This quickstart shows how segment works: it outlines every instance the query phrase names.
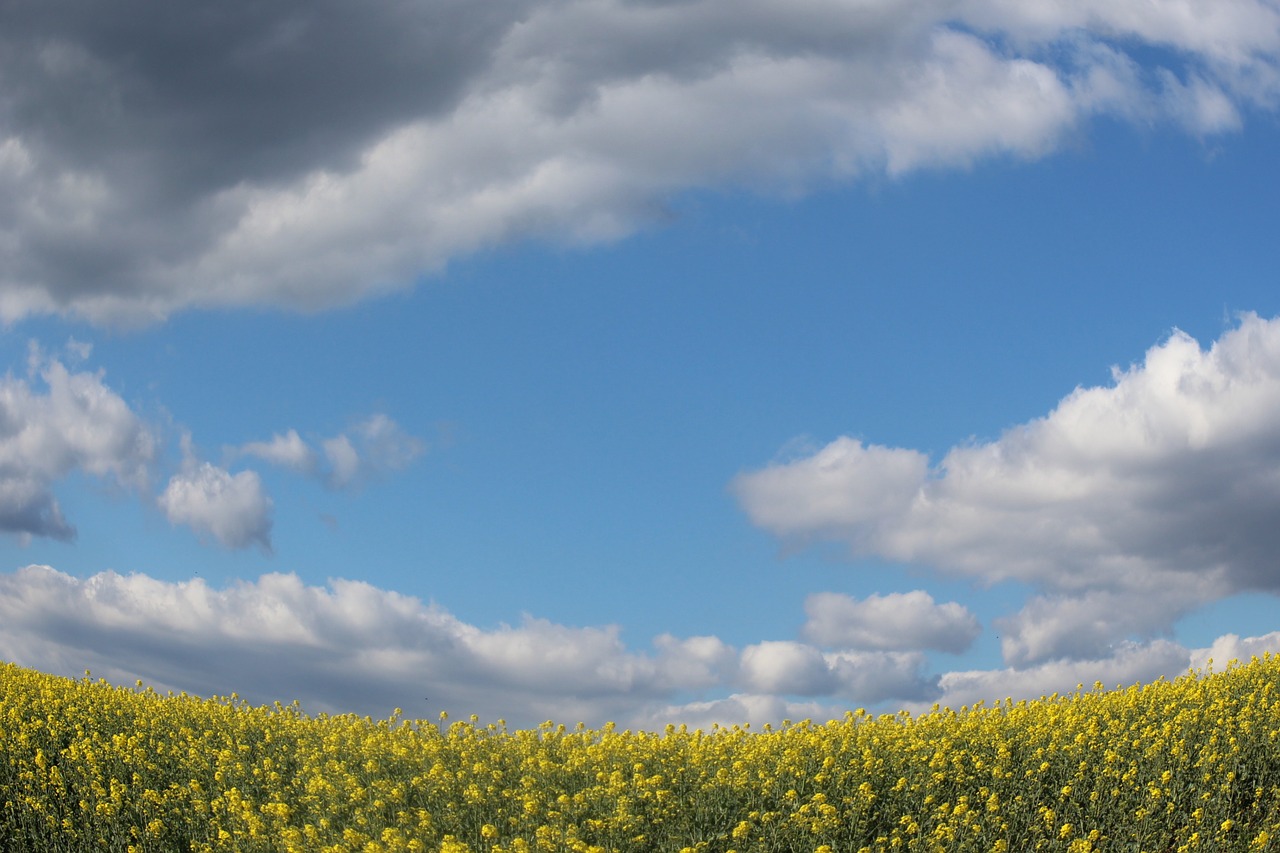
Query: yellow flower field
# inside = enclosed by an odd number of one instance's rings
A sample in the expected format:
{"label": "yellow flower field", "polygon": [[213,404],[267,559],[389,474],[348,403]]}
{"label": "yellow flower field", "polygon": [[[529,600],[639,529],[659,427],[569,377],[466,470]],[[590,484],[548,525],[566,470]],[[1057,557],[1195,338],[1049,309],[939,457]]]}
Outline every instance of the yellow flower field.
{"label": "yellow flower field", "polygon": [[555,726],[509,732],[500,724],[307,715],[296,706],[251,707],[237,698],[204,700],[50,676],[10,664],[0,665],[0,849],[7,851],[493,851],[657,851],[854,853],[858,851],[1258,851],[1280,849],[1280,658],[1269,657],[1219,671],[1110,692],[1101,688],[1026,702],[876,718],[859,711],[820,725],[807,721],[755,732],[740,728],[655,733]]}

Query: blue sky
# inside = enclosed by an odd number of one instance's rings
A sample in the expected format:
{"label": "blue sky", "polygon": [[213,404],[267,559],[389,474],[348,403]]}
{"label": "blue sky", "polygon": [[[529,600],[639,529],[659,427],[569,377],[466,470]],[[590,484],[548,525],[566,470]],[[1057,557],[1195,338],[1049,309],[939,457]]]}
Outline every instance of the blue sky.
{"label": "blue sky", "polygon": [[940,3],[500,2],[478,10],[446,4],[282,4],[267,14],[233,3],[213,22],[138,1],[127,33],[76,1],[6,12],[0,51],[0,355],[7,372],[0,404],[0,657],[52,671],[303,704],[312,710],[476,714],[511,721],[754,722],[1068,691],[1078,682],[1130,683],[1280,647],[1273,529],[1280,502],[1280,300],[1275,289],[1280,13],[1270,2],[1163,4]]}

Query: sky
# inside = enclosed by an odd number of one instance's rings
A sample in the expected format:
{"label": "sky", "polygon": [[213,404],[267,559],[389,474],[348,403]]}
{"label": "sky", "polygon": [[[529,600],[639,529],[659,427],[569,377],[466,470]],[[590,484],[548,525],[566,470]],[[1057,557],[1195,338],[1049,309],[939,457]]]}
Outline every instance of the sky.
{"label": "sky", "polygon": [[48,672],[263,703],[299,701],[311,713],[460,717],[646,728],[838,718],[858,707],[884,714],[1145,682],[1280,649],[1280,240],[1280,6],[1273,0],[533,0],[186,4],[45,0],[5,4],[0,22],[0,658]]}

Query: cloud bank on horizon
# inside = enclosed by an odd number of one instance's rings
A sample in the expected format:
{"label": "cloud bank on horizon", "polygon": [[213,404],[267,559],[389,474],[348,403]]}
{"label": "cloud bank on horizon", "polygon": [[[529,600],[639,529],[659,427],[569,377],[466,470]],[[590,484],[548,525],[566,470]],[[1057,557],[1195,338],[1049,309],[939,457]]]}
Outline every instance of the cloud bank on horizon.
{"label": "cloud bank on horizon", "polygon": [[375,3],[227,3],[197,13],[150,0],[103,6],[80,0],[56,0],[6,9],[0,45],[0,317],[7,321],[48,313],[122,325],[154,322],[184,308],[249,306],[317,310],[408,286],[455,258],[498,244],[532,238],[571,243],[615,238],[662,219],[682,192],[735,187],[794,194],[833,181],[971,164],[988,157],[1038,158],[1078,136],[1091,120],[1110,117],[1142,125],[1173,124],[1199,136],[1237,129],[1249,111],[1273,109],[1280,90],[1280,9],[1265,0],[1063,3],[1052,0],[866,0],[628,2],[613,0]]}
{"label": "cloud bank on horizon", "polygon": [[158,689],[207,696],[236,694],[254,703],[298,700],[307,712],[360,713],[383,719],[397,706],[413,717],[433,717],[438,708],[529,728],[547,719],[603,725],[604,720],[653,731],[671,723],[701,726],[838,718],[854,705],[925,711],[937,702],[952,707],[1007,698],[1032,698],[1100,681],[1110,687],[1148,681],[1277,649],[1280,632],[1249,638],[1226,634],[1208,648],[1190,649],[1168,640],[1122,643],[1108,657],[926,676],[919,651],[826,650],[799,641],[764,641],[736,649],[713,636],[655,636],[647,653],[627,649],[616,626],[574,628],[527,616],[520,625],[481,629],[434,605],[359,581],[334,580],[325,588],[306,586],[293,574],[270,574],[218,590],[197,579],[175,583],[105,571],[81,581],[47,566],[32,565],[0,576],[0,656],[49,672],[79,675],[84,667],[116,684],[143,680]]}
{"label": "cloud bank on horizon", "polygon": [[[995,624],[1003,638],[1004,667],[928,674],[927,651],[960,654],[982,633],[981,623],[963,603],[937,601],[925,590],[858,597],[828,591],[809,595],[799,636],[734,646],[713,635],[654,637],[648,652],[629,649],[616,626],[572,627],[527,615],[522,624],[488,629],[464,622],[441,607],[362,581],[332,580],[327,587],[306,586],[295,574],[274,573],[216,590],[198,578],[180,582],[104,571],[83,580],[38,564],[0,576],[0,657],[65,673],[87,661],[96,674],[197,693],[231,692],[265,702],[286,694],[313,710],[353,710],[383,716],[394,706],[419,714],[424,701],[521,725],[553,720],[620,720],[635,726],[837,716],[850,704],[912,709],[1072,690],[1077,683],[1130,684],[1280,648],[1280,632],[1250,638],[1225,633],[1207,648],[1189,648],[1167,638],[1176,619],[1198,606],[1248,589],[1275,590],[1273,517],[1280,511],[1280,443],[1273,430],[1280,410],[1280,320],[1246,315],[1207,349],[1177,330],[1103,387],[1078,387],[1047,414],[1010,429],[992,442],[959,444],[934,466],[924,453],[839,438],[811,453],[740,475],[730,486],[752,522],[781,537],[844,542],[854,558],[875,555],[988,584],[1016,580],[1039,592]],[[236,526],[243,508],[225,470],[203,462],[184,487],[199,492],[185,502],[172,498],[174,480],[158,500],[165,512],[229,545],[251,544],[255,530]],[[311,472],[314,453],[293,431],[236,451]],[[84,470],[117,476],[149,441],[103,441],[114,453],[83,456]],[[132,419],[115,403],[100,428],[109,438]],[[115,399],[95,375],[74,375],[96,400]],[[375,418],[365,424],[365,438],[399,432]],[[44,361],[49,385],[69,381],[57,362]],[[19,520],[50,513],[47,502],[15,514]],[[17,400],[43,400],[20,382]]]}

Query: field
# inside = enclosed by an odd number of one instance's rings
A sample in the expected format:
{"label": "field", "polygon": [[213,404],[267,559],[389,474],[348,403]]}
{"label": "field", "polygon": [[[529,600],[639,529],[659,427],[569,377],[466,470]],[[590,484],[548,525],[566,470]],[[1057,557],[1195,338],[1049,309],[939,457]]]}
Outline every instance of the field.
{"label": "field", "polygon": [[234,696],[207,700],[50,676],[9,664],[0,667],[0,848],[6,851],[493,851],[739,851],[1071,851],[1258,851],[1280,849],[1280,657],[1268,657],[1219,671],[1109,691],[1100,686],[1035,701],[876,717],[857,710],[836,721],[788,723],[776,729],[642,732],[556,726],[510,732],[501,724],[308,715],[295,706],[252,707]]}

